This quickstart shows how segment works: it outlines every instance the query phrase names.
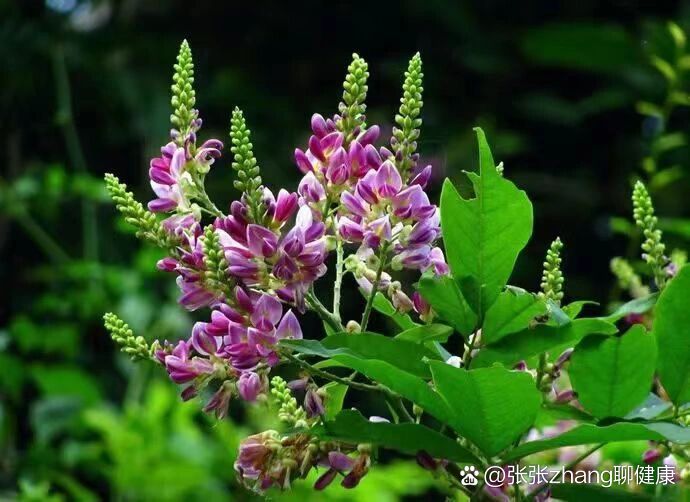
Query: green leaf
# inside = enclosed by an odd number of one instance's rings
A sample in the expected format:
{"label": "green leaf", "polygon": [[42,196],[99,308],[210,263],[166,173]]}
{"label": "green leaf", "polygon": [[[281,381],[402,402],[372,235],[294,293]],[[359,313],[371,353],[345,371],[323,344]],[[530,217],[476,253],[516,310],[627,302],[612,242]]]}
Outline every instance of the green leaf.
{"label": "green leaf", "polygon": [[88,373],[72,366],[51,366],[38,364],[31,367],[31,374],[42,393],[47,396],[72,396],[80,399],[83,405],[89,405],[97,403],[101,400],[101,391],[96,382]]}
{"label": "green leaf", "polygon": [[454,277],[458,282],[464,297],[481,319],[508,281],[519,253],[531,237],[533,220],[532,206],[526,194],[498,173],[483,131],[479,128],[475,128],[479,145],[480,173],[466,173],[474,187],[475,198],[467,200],[462,198],[448,179],[444,182],[441,198],[441,224],[447,258]]}
{"label": "green leaf", "polygon": [[630,422],[621,422],[603,427],[590,424],[582,424],[556,437],[524,443],[511,451],[503,458],[504,463],[511,462],[535,453],[562,447],[588,444],[646,440],[655,441],[669,440],[676,443],[683,444],[690,443],[690,428],[682,427],[671,423],[661,422],[648,423]]}
{"label": "green leaf", "polygon": [[[406,330],[420,325],[418,323],[414,322],[408,314],[402,313],[395,309],[392,303],[381,293],[377,292],[373,302],[372,307],[380,313],[390,318],[402,329]],[[360,291],[365,298],[368,298],[368,294],[365,294],[362,289]]]}
{"label": "green leaf", "polygon": [[630,314],[641,314],[645,313],[653,308],[657,301],[658,293],[652,293],[652,294],[642,297],[634,299],[622,305],[609,315],[601,318],[604,320],[611,322],[615,322],[624,317]]}
{"label": "green leaf", "polygon": [[651,388],[656,364],[657,349],[654,337],[646,332],[644,326],[638,324],[630,328],[623,336],[605,337],[594,336],[586,338],[579,343],[572,354],[569,369],[569,374],[573,388],[577,393],[579,401],[585,409],[598,418],[611,417],[623,417],[645,400]]}
{"label": "green leaf", "polygon": [[448,405],[452,414],[450,424],[460,435],[470,440],[488,456],[496,455],[509,446],[533,425],[541,405],[541,395],[536,388],[533,378],[525,372],[510,371],[501,367],[470,370],[461,369],[433,360],[430,364],[435,386]]}
{"label": "green leaf", "polygon": [[327,397],[325,401],[325,418],[328,420],[332,419],[342,410],[344,399],[348,389],[346,385],[334,382],[330,382],[323,387],[327,394]]}
{"label": "green leaf", "polygon": [[440,358],[436,353],[411,341],[391,338],[379,334],[369,333],[361,333],[357,334],[339,333],[326,338],[320,341],[314,340],[283,340],[281,344],[302,353],[340,360],[337,356],[342,354],[353,355],[361,359],[375,359],[385,361],[403,370],[418,376],[429,377],[429,368],[422,358],[436,359]]}
{"label": "green leaf", "polygon": [[322,438],[359,443],[372,443],[376,445],[413,455],[422,450],[428,452],[432,457],[447,459],[451,461],[463,463],[477,463],[478,459],[469,451],[461,446],[454,440],[420,424],[403,423],[399,424],[370,422],[357,411],[353,410],[345,410],[338,414],[333,421],[329,421],[310,430]]}
{"label": "green leaf", "polygon": [[449,326],[441,324],[430,324],[426,325],[418,326],[404,331],[395,336],[395,339],[410,341],[416,343],[423,343],[435,341],[445,342],[453,332],[453,329]]}
{"label": "green leaf", "polygon": [[438,277],[425,277],[420,280],[417,287],[419,292],[423,297],[432,307],[438,316],[450,324],[461,334],[466,336],[473,332],[477,322],[477,316],[468,305],[459,288],[455,281],[451,278],[446,276]]}
{"label": "green leaf", "polygon": [[[450,412],[442,398],[434,392],[426,381],[413,374],[402,370],[393,364],[385,361],[373,359],[366,359],[359,355],[342,349],[331,354],[332,359],[345,366],[361,373],[372,380],[384,386],[416,404],[443,423],[447,423]],[[315,342],[311,340],[289,341],[284,339],[281,344],[299,352],[317,355],[321,355],[326,349],[322,347],[320,349],[312,343],[305,344],[301,342]]]}
{"label": "green leaf", "polygon": [[660,397],[653,393],[649,393],[647,398],[643,402],[624,417],[627,420],[641,419],[648,420],[655,418],[668,409],[673,405],[670,402],[662,400]]}
{"label": "green leaf", "polygon": [[485,367],[497,363],[508,366],[552,350],[576,345],[581,339],[590,334],[604,334],[609,335],[617,332],[616,326],[604,320],[593,318],[581,318],[561,326],[545,324],[540,324],[533,328],[524,330],[508,336],[497,343],[481,350],[472,362],[474,367]]}
{"label": "green leaf", "polygon": [[494,304],[487,311],[482,328],[481,340],[484,345],[494,343],[508,335],[527,328],[534,318],[546,314],[547,310],[546,302],[532,294],[517,294],[511,291],[503,291],[498,297]]}
{"label": "green leaf", "polygon": [[653,331],[657,339],[658,353],[658,360],[657,369],[661,382],[671,399],[677,406],[690,401],[690,265],[684,265],[675,278],[671,280],[661,294],[655,309],[655,316]]}
{"label": "green leaf", "polygon": [[576,301],[562,307],[563,312],[565,312],[572,320],[578,317],[582,310],[586,305],[600,305],[597,302],[584,300],[579,300],[581,301]]}

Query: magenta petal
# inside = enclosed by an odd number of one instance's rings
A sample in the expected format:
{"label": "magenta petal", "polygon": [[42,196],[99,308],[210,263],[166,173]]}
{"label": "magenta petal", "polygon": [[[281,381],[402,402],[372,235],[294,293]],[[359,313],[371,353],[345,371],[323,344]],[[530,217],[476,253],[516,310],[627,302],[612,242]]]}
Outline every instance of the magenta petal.
{"label": "magenta petal", "polygon": [[279,301],[273,297],[267,294],[262,294],[261,296],[255,304],[251,317],[252,324],[255,326],[259,325],[262,321],[270,323],[273,326],[277,324],[281,317],[282,313],[282,307]]}
{"label": "magenta petal", "polygon": [[166,185],[173,185],[177,182],[170,174],[167,170],[154,167],[149,168],[149,175],[150,179],[158,183]]}
{"label": "magenta petal", "polygon": [[238,385],[239,395],[246,401],[255,401],[261,391],[261,381],[259,375],[253,372],[246,372],[241,374],[238,380]]}
{"label": "magenta petal", "polygon": [[341,196],[341,201],[344,206],[352,213],[358,216],[362,217],[366,217],[369,212],[368,206],[364,200],[351,194],[350,192],[344,191]]}
{"label": "magenta petal", "polygon": [[410,181],[410,185],[419,185],[423,188],[425,188],[427,184],[431,177],[432,171],[432,166],[428,165],[421,171]]}
{"label": "magenta petal", "polygon": [[338,131],[327,134],[323,139],[322,137],[320,145],[326,155],[329,155],[341,147],[343,143],[343,134]]}
{"label": "magenta petal", "polygon": [[159,198],[153,200],[148,203],[148,209],[153,212],[167,212],[177,207],[177,203],[175,200],[167,198]]}
{"label": "magenta petal", "polygon": [[293,339],[302,339],[303,335],[299,322],[290,308],[283,317],[276,331],[276,335],[278,339],[292,338]]}
{"label": "magenta petal", "polygon": [[327,159],[323,150],[321,145],[321,141],[315,136],[311,136],[309,140],[309,150],[313,156],[322,162],[326,163]]}
{"label": "magenta petal", "polygon": [[276,253],[278,242],[278,238],[272,231],[262,226],[254,224],[250,224],[247,228],[247,241],[250,251],[256,256],[269,257]]}
{"label": "magenta petal", "polygon": [[372,145],[366,145],[364,151],[365,162],[370,169],[378,169],[383,161],[379,153],[376,148]]}
{"label": "magenta petal", "polygon": [[380,129],[378,125],[374,125],[369,127],[366,131],[359,136],[358,140],[362,145],[366,145],[374,143],[378,138],[380,134]]}
{"label": "magenta petal", "polygon": [[282,189],[279,192],[276,203],[276,207],[274,216],[274,220],[278,222],[283,222],[289,219],[292,215],[297,207],[298,197],[296,193],[291,193],[286,190]]}
{"label": "magenta petal", "polygon": [[331,467],[341,472],[345,471],[349,471],[354,465],[354,461],[348,456],[341,452],[335,451],[331,451],[328,455],[328,460]]}
{"label": "magenta petal", "polygon": [[317,137],[321,138],[325,136],[328,132],[328,128],[326,122],[320,114],[316,113],[311,116],[311,127],[313,132]]}
{"label": "magenta petal", "polygon": [[314,169],[312,164],[307,156],[301,149],[297,148],[294,153],[294,157],[297,165],[301,172],[305,174],[312,171]]}
{"label": "magenta petal", "polygon": [[402,186],[402,179],[397,169],[391,161],[386,161],[381,165],[376,173],[375,184],[380,194],[384,191],[389,192],[385,195],[389,197],[399,192]]}
{"label": "magenta petal", "polygon": [[196,322],[192,331],[192,345],[196,351],[200,354],[208,356],[208,355],[215,354],[219,347],[219,341],[214,337],[206,332],[206,328],[207,324],[202,322]]}

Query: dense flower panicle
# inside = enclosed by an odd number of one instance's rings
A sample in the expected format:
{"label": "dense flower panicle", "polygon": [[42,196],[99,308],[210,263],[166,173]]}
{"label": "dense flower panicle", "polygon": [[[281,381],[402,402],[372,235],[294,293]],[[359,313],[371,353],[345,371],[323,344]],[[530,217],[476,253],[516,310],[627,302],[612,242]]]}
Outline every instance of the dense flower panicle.
{"label": "dense flower panicle", "polygon": [[342,192],[341,201],[343,209],[338,220],[339,231],[342,238],[349,242],[360,243],[365,247],[376,251],[383,242],[392,247],[394,255],[391,266],[395,269],[408,268],[424,271],[433,267],[435,274],[447,274],[448,270],[442,251],[432,246],[440,235],[440,219],[437,206],[431,204],[423,189],[428,179],[430,169],[426,168],[414,178],[409,185],[405,185],[395,165],[390,160],[380,162],[378,169],[369,171],[356,185],[352,191]]}
{"label": "dense flower panicle", "polygon": [[[318,190],[336,197],[346,187],[351,186],[367,172],[374,167],[369,160],[373,157],[371,151],[377,153],[373,144],[379,137],[379,127],[374,125],[364,131],[360,131],[353,140],[346,144],[344,133],[337,130],[335,122],[331,119],[325,120],[320,114],[314,114],[311,123],[313,133],[308,142],[308,147],[306,151],[295,149],[295,162],[309,184],[316,183],[322,186]],[[314,203],[312,194],[303,194],[299,191],[303,198],[303,203]]]}
{"label": "dense flower panicle", "polygon": [[283,225],[296,209],[296,195],[281,191],[275,203],[269,203],[268,207],[276,206],[272,213],[271,227],[250,223],[246,218],[246,207],[241,203],[234,203],[231,208],[231,216],[216,221],[221,243],[223,245],[231,274],[242,279],[248,286],[274,291],[282,300],[296,304],[302,310],[304,306],[304,295],[309,286],[326,272],[325,260],[327,253],[325,234],[325,225],[319,221],[315,221],[311,210],[305,206],[299,209],[294,226],[288,232],[280,233]]}
{"label": "dense flower panicle", "polygon": [[214,411],[218,416],[225,415],[230,398],[235,394],[247,401],[253,401],[268,388],[265,373],[280,360],[274,348],[280,340],[285,338],[302,339],[302,332],[298,321],[291,309],[284,313],[281,302],[268,294],[248,293],[239,286],[235,289],[234,298],[228,300],[234,305],[222,302],[215,302],[210,321],[195,323],[190,339],[178,342],[173,348],[169,343],[159,344],[155,354],[156,359],[164,365],[171,379],[177,384],[192,384],[183,391],[183,395],[193,397],[199,389],[205,386],[213,379],[221,380],[221,386],[205,407],[205,411]]}

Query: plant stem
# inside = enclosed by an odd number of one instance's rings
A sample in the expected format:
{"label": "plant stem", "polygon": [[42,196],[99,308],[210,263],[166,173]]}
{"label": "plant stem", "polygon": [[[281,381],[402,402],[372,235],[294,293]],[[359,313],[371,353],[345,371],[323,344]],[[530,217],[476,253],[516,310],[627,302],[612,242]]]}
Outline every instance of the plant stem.
{"label": "plant stem", "polygon": [[374,300],[377,293],[381,277],[386,260],[385,260],[388,249],[387,243],[382,243],[379,255],[379,262],[374,283],[372,285],[372,289],[368,298],[363,315],[361,325],[361,330],[362,332],[366,331]]}
{"label": "plant stem", "polygon": [[546,488],[557,479],[558,479],[561,473],[566,470],[570,470],[576,466],[588,457],[593,453],[599,449],[604,446],[605,443],[601,443],[589,449],[584,453],[569,463],[560,470],[550,478],[548,482],[540,485],[531,493],[529,495],[526,499],[528,501],[534,500],[538,494],[542,492]]}
{"label": "plant stem", "polygon": [[[79,137],[76,128],[73,113],[69,78],[65,58],[63,45],[57,45],[53,52],[53,61],[57,106],[56,120],[62,132],[70,161],[76,171],[83,174],[88,174],[88,169]],[[93,201],[83,196],[82,206],[83,255],[86,260],[97,262],[99,254],[98,231],[96,208]]]}
{"label": "plant stem", "polygon": [[343,277],[344,266],[343,245],[342,240],[338,235],[338,231],[336,228],[336,276],[334,285],[333,306],[333,315],[339,320],[341,320],[340,313],[341,290]]}
{"label": "plant stem", "polygon": [[296,356],[287,352],[281,353],[289,360],[297,364],[310,373],[310,374],[360,390],[369,391],[378,391],[383,392],[389,396],[398,398],[397,394],[382,386],[378,385],[372,385],[354,381],[347,378],[343,378],[317,368]]}
{"label": "plant stem", "polygon": [[339,318],[338,318],[327,309],[314,294],[313,291],[308,291],[305,297],[308,306],[320,316],[334,331],[339,332],[344,331],[344,329]]}
{"label": "plant stem", "polygon": [[467,355],[464,358],[464,364],[463,367],[468,370],[473,358],[473,352],[475,349],[476,341],[478,337],[476,332],[472,335],[472,338],[468,345]]}

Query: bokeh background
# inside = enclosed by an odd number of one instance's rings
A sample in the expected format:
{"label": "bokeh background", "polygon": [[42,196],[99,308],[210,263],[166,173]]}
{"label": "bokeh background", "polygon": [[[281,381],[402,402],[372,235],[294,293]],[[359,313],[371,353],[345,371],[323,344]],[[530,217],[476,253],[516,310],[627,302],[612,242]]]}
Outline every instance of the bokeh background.
{"label": "bokeh background", "polygon": [[[483,126],[507,176],[527,191],[535,206],[535,235],[520,259],[512,283],[533,290],[538,288],[542,257],[552,238],[563,239],[567,299],[595,299],[602,309],[618,296],[608,264],[612,255],[635,255],[628,223],[630,185],[638,176],[649,182],[671,248],[686,246],[690,235],[690,153],[686,145],[690,114],[674,91],[688,92],[687,82],[665,76],[654,57],[682,66],[682,55],[665,25],[670,20],[690,28],[690,3],[581,0],[577,2],[531,1],[255,2],[144,0],[0,0],[0,459],[0,500],[248,500],[252,496],[237,486],[232,467],[237,444],[243,436],[275,425],[266,413],[233,404],[232,419],[218,424],[198,413],[199,403],[180,404],[175,388],[156,368],[132,364],[118,353],[100,325],[103,311],[115,311],[148,340],[186,336],[193,320],[175,305],[175,285],[153,267],[159,253],[137,241],[109,202],[101,182],[104,172],[116,173],[143,200],[149,200],[147,161],[167,139],[171,71],[181,39],[190,40],[196,65],[197,104],[204,121],[203,136],[227,139],[230,111],[240,105],[249,121],[264,179],[271,187],[295,187],[299,177],[291,152],[306,143],[311,113],[334,114],[349,57],[354,50],[369,61],[369,121],[390,132],[407,58],[419,50],[424,60],[425,83],[421,155],[434,166],[436,197],[444,176],[466,185],[461,171],[477,168],[472,126]],[[407,461],[383,457],[383,466],[374,470],[356,491],[329,490],[331,499],[381,501],[442,496],[433,478]],[[209,192],[220,206],[237,197],[227,157],[209,175]],[[359,295],[350,283],[346,304],[352,318],[362,309]],[[305,482],[288,497],[319,500]],[[377,403],[350,401],[375,413]],[[307,318],[305,333],[319,328]]]}

